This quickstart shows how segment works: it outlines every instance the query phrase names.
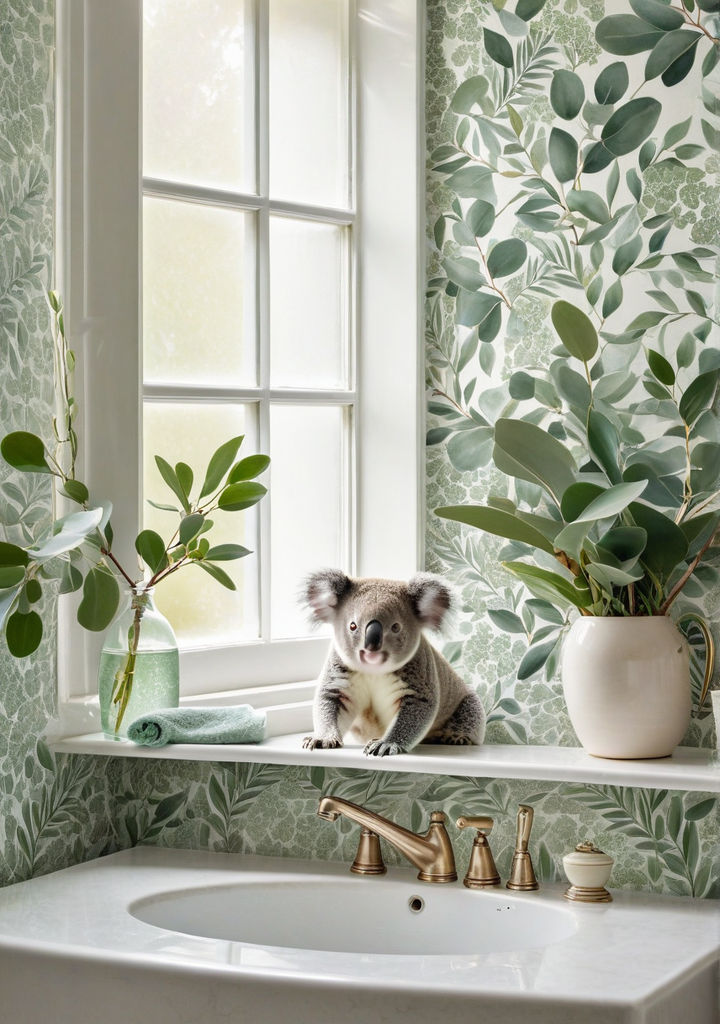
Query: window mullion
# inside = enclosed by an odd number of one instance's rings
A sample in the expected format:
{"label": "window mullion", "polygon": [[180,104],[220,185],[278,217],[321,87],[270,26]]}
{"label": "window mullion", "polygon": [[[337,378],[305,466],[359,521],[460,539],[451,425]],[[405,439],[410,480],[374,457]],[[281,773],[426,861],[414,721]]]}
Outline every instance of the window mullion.
{"label": "window mullion", "polygon": [[[269,0],[257,0],[256,25],[256,99],[257,105],[255,129],[256,148],[257,190],[262,201],[257,213],[257,266],[256,273],[257,289],[256,302],[257,316],[258,382],[263,395],[257,405],[259,450],[264,453],[270,453],[270,330],[269,167]],[[271,608],[270,582],[271,578],[271,524],[272,486],[265,499],[259,506],[259,622],[261,638],[267,642],[271,636],[270,612]]]}

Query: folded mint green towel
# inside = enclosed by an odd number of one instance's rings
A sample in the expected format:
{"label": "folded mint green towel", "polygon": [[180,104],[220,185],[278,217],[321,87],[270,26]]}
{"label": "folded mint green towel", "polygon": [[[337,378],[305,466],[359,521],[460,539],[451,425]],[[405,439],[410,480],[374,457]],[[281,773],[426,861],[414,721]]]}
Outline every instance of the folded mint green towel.
{"label": "folded mint green towel", "polygon": [[138,744],[154,747],[163,746],[170,743],[226,744],[260,743],[265,736],[266,714],[247,705],[242,706],[201,708],[195,707],[183,707],[159,710],[141,717],[132,722],[128,730],[128,738]]}

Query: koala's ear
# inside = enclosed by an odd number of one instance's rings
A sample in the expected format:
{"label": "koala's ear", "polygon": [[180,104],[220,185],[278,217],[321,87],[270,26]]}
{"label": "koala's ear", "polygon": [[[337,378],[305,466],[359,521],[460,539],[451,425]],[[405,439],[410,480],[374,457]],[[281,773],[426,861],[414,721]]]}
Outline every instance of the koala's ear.
{"label": "koala's ear", "polygon": [[317,622],[325,622],[332,621],[337,607],[341,599],[348,593],[352,586],[352,582],[349,577],[339,570],[331,569],[325,569],[313,574],[306,579],[304,587],[304,601],[311,611],[313,620]]}
{"label": "koala's ear", "polygon": [[408,594],[415,613],[422,625],[434,630],[439,630],[453,606],[453,594],[451,589],[442,578],[428,573],[420,573],[412,577],[408,584]]}

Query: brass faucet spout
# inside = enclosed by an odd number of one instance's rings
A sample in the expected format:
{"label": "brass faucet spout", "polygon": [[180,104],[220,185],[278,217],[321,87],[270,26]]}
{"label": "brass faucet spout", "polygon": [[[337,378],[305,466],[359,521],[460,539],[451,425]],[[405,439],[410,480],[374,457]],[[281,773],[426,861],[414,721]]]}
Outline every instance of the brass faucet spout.
{"label": "brass faucet spout", "polygon": [[452,846],[444,825],[445,815],[439,811],[432,812],[429,830],[423,835],[418,835],[365,808],[346,800],[325,796],[320,799],[317,814],[327,820],[336,820],[340,813],[388,841],[420,871],[418,877],[422,880],[437,882],[448,882],[457,880]]}

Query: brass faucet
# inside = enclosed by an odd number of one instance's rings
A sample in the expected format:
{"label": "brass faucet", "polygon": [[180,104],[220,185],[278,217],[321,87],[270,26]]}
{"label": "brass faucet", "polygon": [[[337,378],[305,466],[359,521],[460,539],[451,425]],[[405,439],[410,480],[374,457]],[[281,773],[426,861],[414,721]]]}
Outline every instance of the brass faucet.
{"label": "brass faucet", "polygon": [[519,805],[517,820],[517,828],[516,845],[511,868],[510,877],[506,885],[508,889],[520,891],[538,890],[539,886],[528,849],[528,845],[534,814],[533,808],[528,805]]}
{"label": "brass faucet", "polygon": [[368,874],[382,873],[384,869],[376,836],[381,836],[390,843],[419,870],[418,879],[438,883],[455,882],[457,878],[452,845],[444,824],[446,817],[442,811],[431,812],[429,830],[423,835],[416,834],[354,803],[338,798],[325,796],[320,799],[317,812],[319,816],[327,820],[334,821],[342,814],[363,826],[358,854],[351,868],[355,873]]}
{"label": "brass faucet", "polygon": [[492,818],[487,816],[462,816],[456,820],[456,825],[459,829],[472,828],[476,829],[476,835],[474,840],[468,869],[464,879],[464,885],[468,888],[481,888],[500,885],[501,880],[495,864],[488,840],[488,833],[492,830],[494,822]]}

